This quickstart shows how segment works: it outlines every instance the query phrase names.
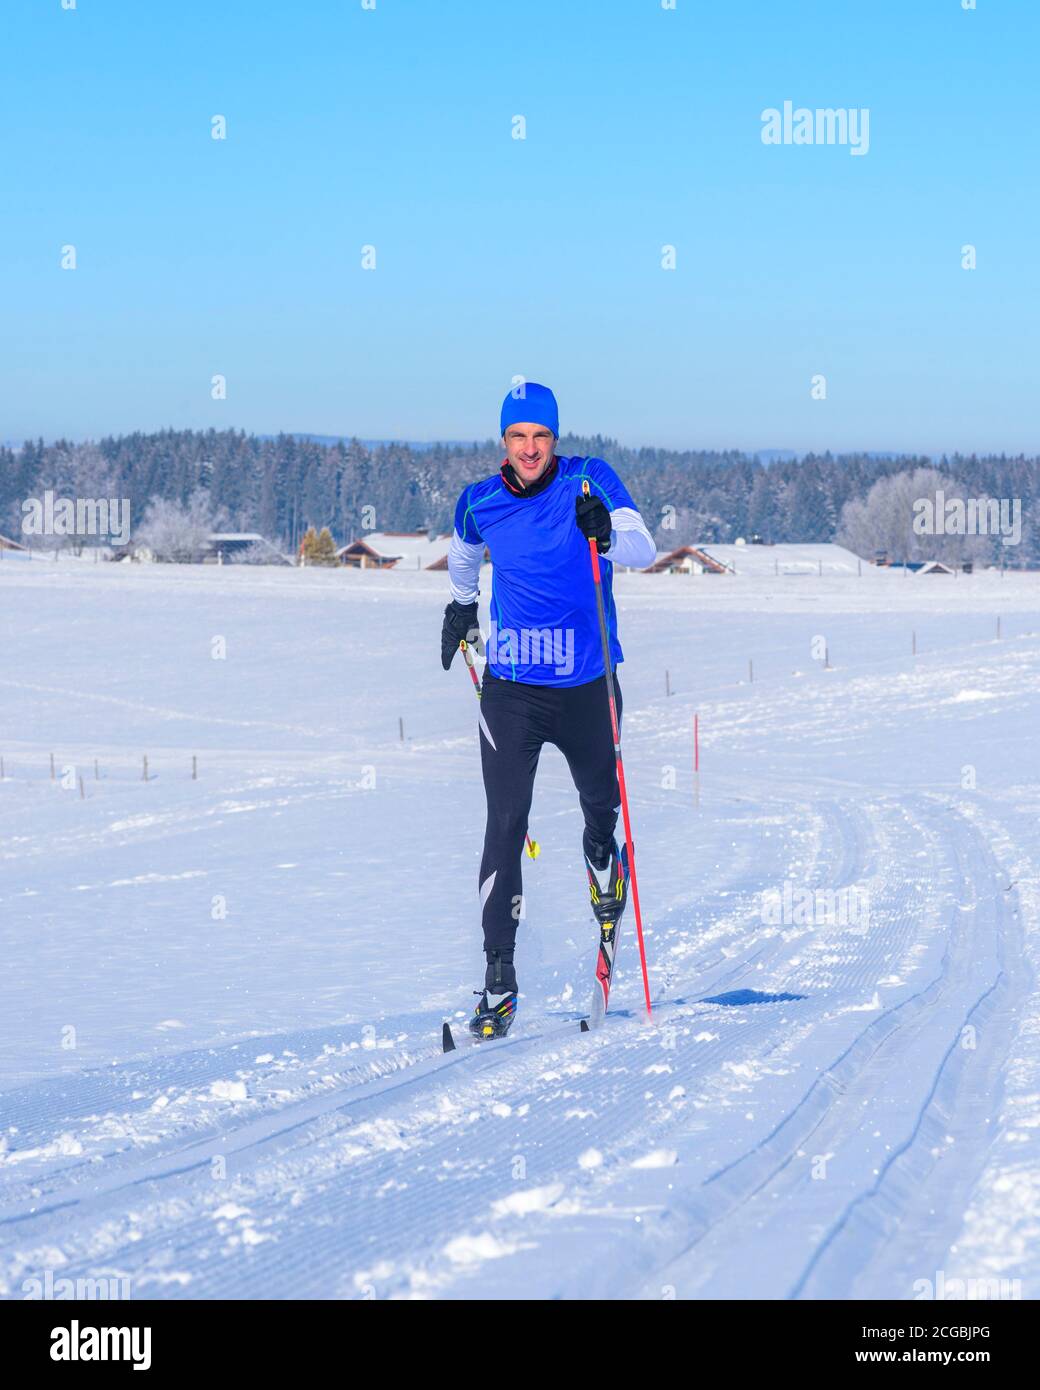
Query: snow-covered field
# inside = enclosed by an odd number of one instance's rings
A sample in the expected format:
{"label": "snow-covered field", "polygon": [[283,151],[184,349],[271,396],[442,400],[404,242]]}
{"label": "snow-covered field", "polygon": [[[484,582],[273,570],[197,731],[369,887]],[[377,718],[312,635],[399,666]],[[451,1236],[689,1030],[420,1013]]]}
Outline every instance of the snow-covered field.
{"label": "snow-covered field", "polygon": [[[134,1297],[897,1297],[965,1291],[1034,1298],[1040,1273],[1040,778],[1040,576],[772,578],[619,575],[626,750],[655,1014],[644,1023],[631,917],[607,1026],[582,1036],[596,938],[580,866],[580,815],[561,756],[544,752],[530,824],[543,854],[526,867],[519,1020],[506,1041],[441,1056],[439,1023],[467,1012],[482,971],[475,891],[483,818],[474,698],[463,668],[441,672],[438,647],[445,578],[431,575],[29,562],[7,555],[0,579],[0,1295],[22,1299],[34,1279],[119,1279]],[[693,777],[692,714],[700,713],[701,775]]]}

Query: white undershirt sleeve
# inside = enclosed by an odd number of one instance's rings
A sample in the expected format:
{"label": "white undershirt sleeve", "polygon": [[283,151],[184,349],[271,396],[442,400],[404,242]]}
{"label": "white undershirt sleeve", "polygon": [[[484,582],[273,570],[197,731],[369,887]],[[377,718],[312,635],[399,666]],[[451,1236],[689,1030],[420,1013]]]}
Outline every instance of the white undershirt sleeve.
{"label": "white undershirt sleeve", "polygon": [[657,555],[657,548],[638,511],[627,507],[618,507],[610,513],[613,531],[610,546],[604,557],[615,563],[638,569],[645,569],[654,563]]}
{"label": "white undershirt sleeve", "polygon": [[483,542],[465,542],[454,530],[449,547],[447,560],[452,598],[460,604],[469,604],[477,601],[479,590],[479,571],[484,558],[485,546]]}

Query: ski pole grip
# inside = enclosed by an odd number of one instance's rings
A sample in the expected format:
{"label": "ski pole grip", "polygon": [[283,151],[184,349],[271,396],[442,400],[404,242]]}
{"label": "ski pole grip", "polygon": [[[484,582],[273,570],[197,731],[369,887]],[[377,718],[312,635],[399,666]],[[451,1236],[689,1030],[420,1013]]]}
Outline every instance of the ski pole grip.
{"label": "ski pole grip", "polygon": [[459,648],[462,652],[465,663],[473,684],[476,693],[479,699],[481,695],[481,688],[471,653],[466,639],[460,639]]}
{"label": "ski pole grip", "polygon": [[[601,581],[600,574],[599,556],[597,544],[595,538],[589,536],[588,541],[590,552],[593,574],[595,584],[599,585]],[[588,480],[584,480],[582,484],[582,493],[584,497],[590,496],[590,486]]]}

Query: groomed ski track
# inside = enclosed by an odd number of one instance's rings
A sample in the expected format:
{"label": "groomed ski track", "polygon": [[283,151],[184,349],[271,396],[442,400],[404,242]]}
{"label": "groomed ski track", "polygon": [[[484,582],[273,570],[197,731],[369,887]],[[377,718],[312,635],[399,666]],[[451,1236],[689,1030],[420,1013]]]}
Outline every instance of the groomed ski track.
{"label": "groomed ski track", "polygon": [[[60,1248],[63,1278],[129,1276],[141,1296],[374,1296],[522,1291],[525,1296],[668,1297],[910,1296],[914,1280],[944,1267],[983,1157],[972,1133],[991,1122],[1016,1004],[1030,984],[1007,883],[979,828],[940,798],[916,797],[864,806],[832,799],[817,803],[821,834],[810,875],[824,886],[866,882],[889,931],[774,931],[745,922],[746,953],[733,957],[725,940],[688,951],[677,930],[657,933],[657,947],[676,937],[652,1025],[615,1013],[597,1035],[560,1030],[559,1020],[526,1017],[507,1040],[440,1056],[432,1017],[425,1051],[373,1051],[370,1064],[339,1072],[334,1051],[319,1082],[283,1077],[276,1089],[252,1057],[289,1051],[316,1059],[344,1035],[279,1037],[6,1093],[4,1119],[18,1129],[19,1151],[86,1148],[104,1161],[71,1154],[33,1183],[10,1158],[4,1166],[0,1226],[8,1282],[37,1275]],[[232,1072],[249,1095],[212,1123],[159,1133],[146,1151],[119,1138],[169,1080],[179,1095],[204,1090]],[[705,1002],[756,990],[765,976],[780,1002]],[[744,1126],[712,1132],[716,1107],[737,1114]],[[921,872],[914,882],[891,867],[909,862]],[[610,1249],[623,1237],[626,1258],[615,1266]],[[550,1258],[561,1240],[566,1260]]]}

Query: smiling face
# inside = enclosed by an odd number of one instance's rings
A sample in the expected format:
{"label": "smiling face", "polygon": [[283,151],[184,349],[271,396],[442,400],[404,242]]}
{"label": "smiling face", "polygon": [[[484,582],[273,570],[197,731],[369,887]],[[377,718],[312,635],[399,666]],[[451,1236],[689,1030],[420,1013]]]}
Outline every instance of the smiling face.
{"label": "smiling face", "polygon": [[503,440],[508,460],[525,488],[541,477],[551,462],[555,445],[555,436],[547,426],[533,423],[517,423],[509,426]]}

